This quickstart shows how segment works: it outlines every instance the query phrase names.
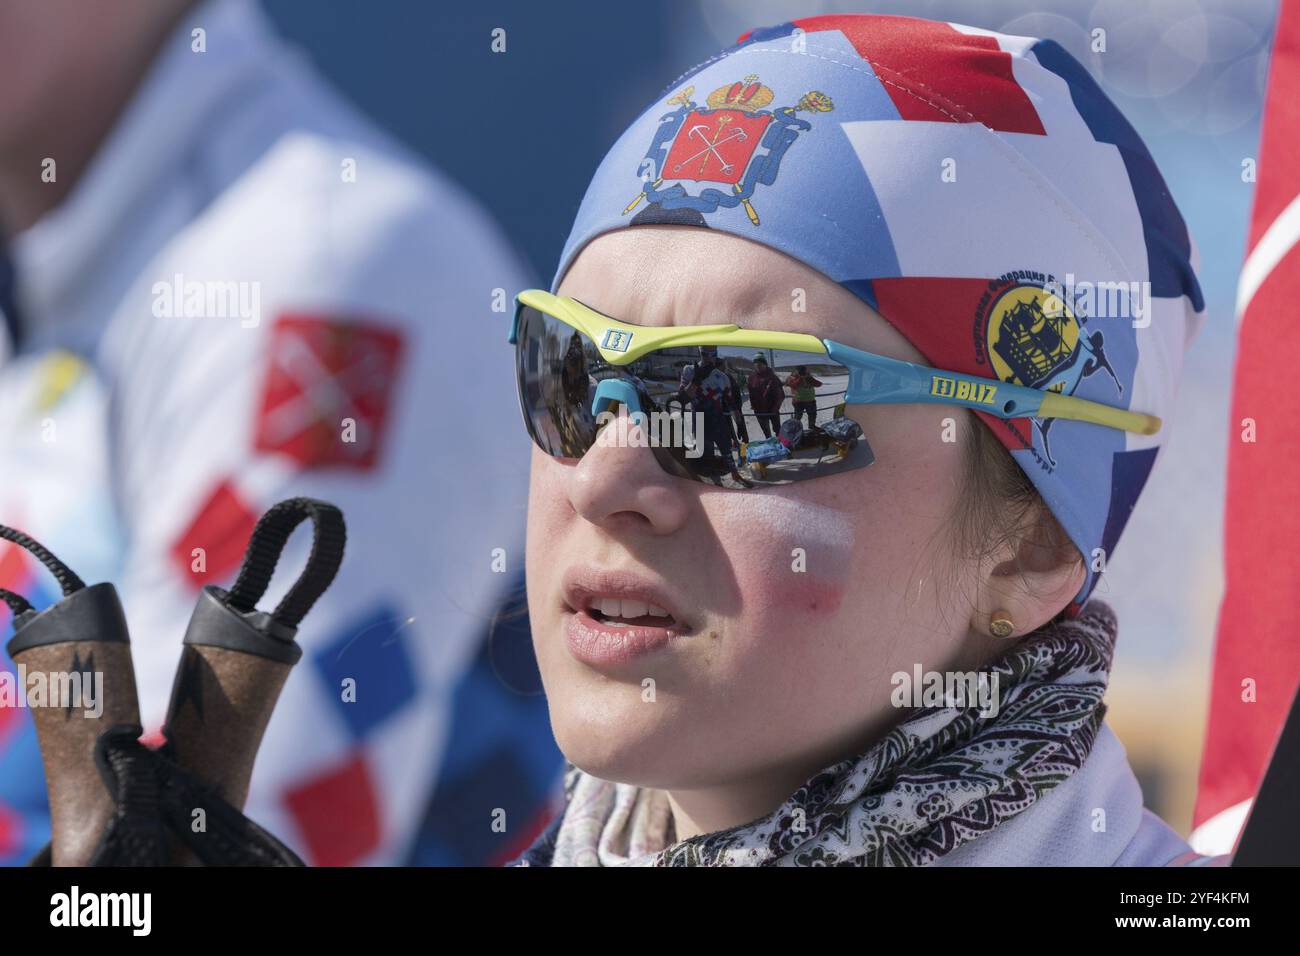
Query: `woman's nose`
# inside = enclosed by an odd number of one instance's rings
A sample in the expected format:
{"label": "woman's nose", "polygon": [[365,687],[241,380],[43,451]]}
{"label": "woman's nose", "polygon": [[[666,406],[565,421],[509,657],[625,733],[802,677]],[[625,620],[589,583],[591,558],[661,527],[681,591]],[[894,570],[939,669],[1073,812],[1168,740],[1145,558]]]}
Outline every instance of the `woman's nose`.
{"label": "woman's nose", "polygon": [[670,534],[683,526],[689,514],[689,487],[686,482],[665,473],[656,460],[645,429],[634,424],[621,406],[617,416],[602,428],[596,442],[570,473],[568,493],[572,507],[583,518],[612,532],[645,531],[654,534]]}

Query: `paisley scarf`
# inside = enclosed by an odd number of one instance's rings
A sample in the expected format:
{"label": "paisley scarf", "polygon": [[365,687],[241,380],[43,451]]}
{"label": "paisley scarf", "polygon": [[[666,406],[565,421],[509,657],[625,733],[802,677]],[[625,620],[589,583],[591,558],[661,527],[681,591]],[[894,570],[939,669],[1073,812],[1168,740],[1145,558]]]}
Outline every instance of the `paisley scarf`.
{"label": "paisley scarf", "polygon": [[1105,715],[1104,700],[1117,632],[1116,616],[1108,606],[1094,598],[1077,618],[1046,626],[1022,639],[988,670],[997,676],[997,714],[982,717],[980,704],[918,708],[866,752],[823,769],[769,815],[732,828],[676,841],[666,793],[600,780],[571,765],[565,770],[565,809],[515,864],[525,866],[810,866],[814,865],[909,866],[930,864],[1033,806],[1042,796],[1075,774],[1089,755]]}

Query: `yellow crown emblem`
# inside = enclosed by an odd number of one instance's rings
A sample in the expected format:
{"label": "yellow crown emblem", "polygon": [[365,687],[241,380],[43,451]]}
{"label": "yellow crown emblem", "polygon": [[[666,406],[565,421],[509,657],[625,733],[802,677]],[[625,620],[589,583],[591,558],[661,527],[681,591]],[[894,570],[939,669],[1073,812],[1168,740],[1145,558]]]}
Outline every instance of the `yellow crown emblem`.
{"label": "yellow crown emblem", "polygon": [[706,102],[712,109],[727,108],[737,109],[747,112],[752,112],[761,109],[771,103],[774,97],[773,91],[768,87],[760,83],[756,74],[750,74],[741,81],[719,87],[709,95]]}

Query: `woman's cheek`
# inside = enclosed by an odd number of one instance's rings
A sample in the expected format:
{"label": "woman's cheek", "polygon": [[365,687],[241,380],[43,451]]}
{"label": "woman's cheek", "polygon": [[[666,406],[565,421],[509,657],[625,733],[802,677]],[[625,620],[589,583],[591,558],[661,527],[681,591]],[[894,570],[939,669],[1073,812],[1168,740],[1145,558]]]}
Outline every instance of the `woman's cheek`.
{"label": "woman's cheek", "polygon": [[701,498],[739,586],[742,603],[741,615],[745,627],[767,630],[789,619],[828,619],[837,613],[845,595],[853,546],[853,531],[848,516],[836,509],[772,493],[705,492]]}
{"label": "woman's cheek", "polygon": [[567,466],[554,461],[535,448],[530,479],[525,556],[526,582],[530,610],[535,627],[535,636],[549,632],[548,627],[558,621],[559,576],[572,560],[566,549],[573,513],[565,493],[564,470]]}
{"label": "woman's cheek", "polygon": [[556,461],[534,447],[531,465],[528,510],[528,541],[541,543],[548,540],[547,535],[561,529],[573,510],[568,501],[564,482],[569,466]]}

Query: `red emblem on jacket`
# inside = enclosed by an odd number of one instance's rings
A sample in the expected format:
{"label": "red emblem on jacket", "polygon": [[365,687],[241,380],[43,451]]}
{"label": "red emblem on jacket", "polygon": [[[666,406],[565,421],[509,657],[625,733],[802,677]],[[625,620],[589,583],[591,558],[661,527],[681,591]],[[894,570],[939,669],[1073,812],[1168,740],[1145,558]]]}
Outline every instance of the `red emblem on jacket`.
{"label": "red emblem on jacket", "polygon": [[286,454],[304,467],[347,467],[365,470],[375,467],[383,442],[403,345],[400,332],[373,323],[283,314],[276,322],[271,334],[270,362],[253,442],[258,451]]}

